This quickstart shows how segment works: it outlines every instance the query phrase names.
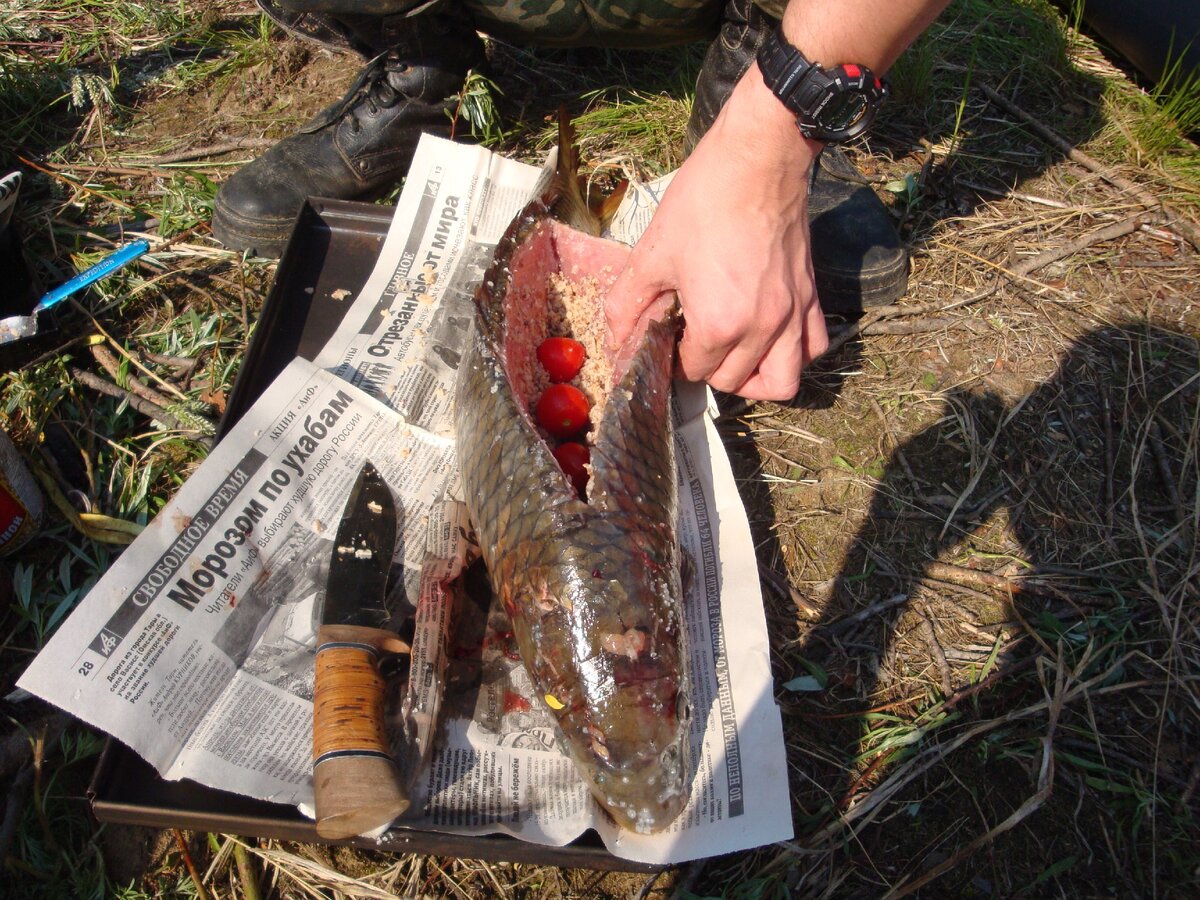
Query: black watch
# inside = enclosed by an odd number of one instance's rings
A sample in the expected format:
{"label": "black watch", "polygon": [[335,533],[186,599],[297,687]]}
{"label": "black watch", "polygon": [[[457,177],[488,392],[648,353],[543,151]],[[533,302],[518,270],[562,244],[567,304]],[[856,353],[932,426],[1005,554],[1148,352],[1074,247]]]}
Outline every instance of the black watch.
{"label": "black watch", "polygon": [[775,28],[758,50],[757,61],[767,85],[790,112],[796,116],[798,129],[807,138],[830,143],[844,142],[860,135],[870,126],[880,106],[889,93],[887,84],[864,65],[844,64],[829,70],[810,62],[782,36],[781,29]]}

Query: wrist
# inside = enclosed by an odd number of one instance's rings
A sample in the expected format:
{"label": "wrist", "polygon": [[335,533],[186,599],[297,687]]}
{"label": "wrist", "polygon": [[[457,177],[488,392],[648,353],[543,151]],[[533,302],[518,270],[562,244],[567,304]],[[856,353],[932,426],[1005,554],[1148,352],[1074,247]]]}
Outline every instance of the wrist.
{"label": "wrist", "polygon": [[822,142],[805,137],[797,126],[795,116],[788,111],[766,84],[758,65],[754,62],[737,84],[727,105],[731,126],[746,134],[754,136],[752,140],[742,142],[741,147],[748,154],[763,158],[775,159],[793,170],[807,172],[824,146]]}

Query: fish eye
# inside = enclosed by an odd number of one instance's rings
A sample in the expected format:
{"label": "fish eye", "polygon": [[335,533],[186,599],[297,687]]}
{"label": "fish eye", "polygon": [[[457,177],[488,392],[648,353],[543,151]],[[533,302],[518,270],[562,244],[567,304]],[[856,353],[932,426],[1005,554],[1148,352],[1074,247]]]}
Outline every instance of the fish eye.
{"label": "fish eye", "polygon": [[678,772],[680,767],[680,751],[678,745],[671,745],[663,751],[659,758],[661,767],[664,777],[664,783],[669,784]]}

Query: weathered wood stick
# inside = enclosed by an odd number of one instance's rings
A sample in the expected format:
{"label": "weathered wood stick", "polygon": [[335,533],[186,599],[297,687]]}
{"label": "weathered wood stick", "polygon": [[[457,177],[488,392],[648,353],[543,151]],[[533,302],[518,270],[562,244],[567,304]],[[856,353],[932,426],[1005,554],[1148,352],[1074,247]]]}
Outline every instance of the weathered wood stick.
{"label": "weathered wood stick", "polygon": [[1065,154],[1070,159],[1086,168],[1114,186],[1132,194],[1148,208],[1161,210],[1166,220],[1166,224],[1196,249],[1200,251],[1200,231],[1197,227],[1144,188],[1115,173],[1108,167],[1078,149],[1067,140],[987,84],[980,84],[979,88],[990,101],[1024,122],[1038,135]]}

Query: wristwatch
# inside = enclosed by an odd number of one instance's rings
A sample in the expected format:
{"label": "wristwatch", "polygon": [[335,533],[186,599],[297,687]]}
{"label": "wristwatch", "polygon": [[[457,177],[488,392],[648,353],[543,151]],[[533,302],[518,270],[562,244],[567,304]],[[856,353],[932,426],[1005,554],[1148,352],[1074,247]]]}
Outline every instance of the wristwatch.
{"label": "wristwatch", "polygon": [[757,51],[757,62],[767,85],[790,112],[796,116],[798,129],[807,138],[830,143],[844,142],[860,135],[870,126],[880,106],[889,93],[887,84],[864,65],[844,64],[828,70],[809,61],[782,36],[781,29],[775,28]]}

